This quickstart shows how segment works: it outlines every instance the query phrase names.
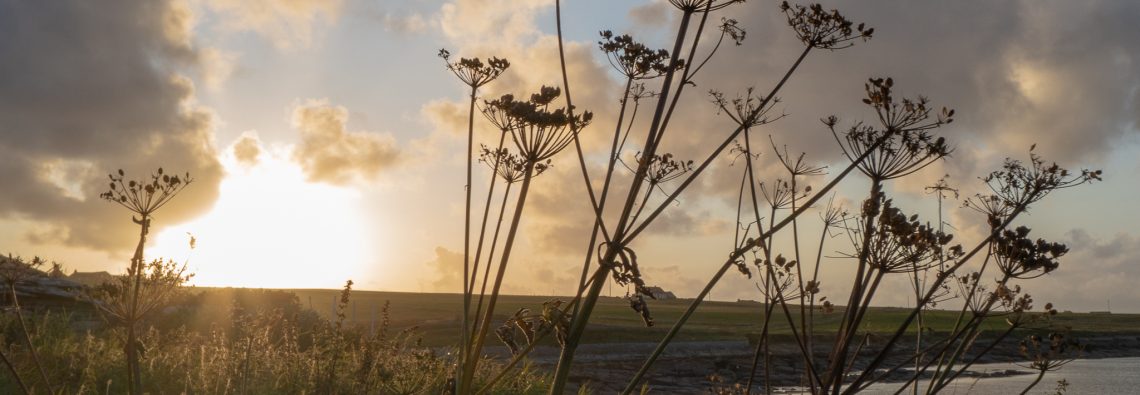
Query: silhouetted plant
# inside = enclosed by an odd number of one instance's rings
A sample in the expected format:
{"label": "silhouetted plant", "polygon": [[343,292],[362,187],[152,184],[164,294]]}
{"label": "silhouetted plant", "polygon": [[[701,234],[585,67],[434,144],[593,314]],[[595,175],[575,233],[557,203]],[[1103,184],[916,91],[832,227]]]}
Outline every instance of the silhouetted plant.
{"label": "silhouetted plant", "polygon": [[796,4],[791,6],[786,0],[780,4],[781,11],[785,14],[786,20],[798,37],[806,46],[815,48],[832,50],[846,48],[854,45],[853,41],[859,39],[866,40],[872,37],[874,30],[861,23],[856,25],[841,14],[836,10],[825,10],[821,4],[812,4],[807,6]]}
{"label": "silhouetted plant", "polygon": [[[824,175],[824,168],[778,148],[772,135],[768,140],[787,176],[768,183],[759,182],[755,170],[760,157],[750,142],[753,130],[784,117],[773,113],[779,92],[813,49],[840,50],[872,37],[875,30],[821,6],[780,4],[779,9],[804,49],[766,95],[749,88],[736,100],[712,90],[714,108],[732,120],[734,129],[702,160],[682,162],[660,149],[686,86],[697,86],[696,76],[727,39],[739,44],[746,34],[732,18],[721,18],[719,39],[711,44],[701,42],[711,12],[725,10],[739,1],[669,0],[681,12],[672,50],[653,50],[627,36],[603,30],[598,47],[625,81],[606,170],[600,185],[590,176],[577,132],[589,121],[590,113],[575,114],[561,36],[561,1],[554,1],[563,83],[559,88],[545,88],[524,101],[508,95],[484,103],[482,110],[489,122],[511,137],[519,156],[515,157],[500,148],[483,150],[482,161],[509,185],[500,210],[500,224],[511,184],[523,182],[494,282],[487,300],[479,299],[477,327],[463,338],[463,369],[458,390],[467,393],[490,325],[531,179],[552,156],[574,144],[594,218],[577,292],[572,300],[547,302],[540,315],[521,308],[493,332],[513,351],[507,370],[520,361],[543,336],[553,334],[562,348],[549,393],[564,393],[576,351],[606,281],[633,286],[626,296],[631,308],[650,326],[651,293],[645,283],[634,242],[726,150],[743,160],[733,245],[725,261],[668,331],[622,392],[642,388],[644,376],[727,271],[734,268],[755,281],[764,302],[762,338],[754,354],[753,373],[764,359],[766,377],[772,363],[766,335],[772,318],[786,320],[796,347],[803,353],[805,386],[813,393],[854,393],[907,365],[916,368],[910,385],[928,371],[934,376],[925,391],[938,392],[1018,327],[1031,323],[1032,298],[1011,281],[1049,273],[1066,250],[1059,244],[1028,240],[1027,233],[1006,230],[1018,215],[1052,191],[1100,179],[1100,171],[1083,171],[1076,176],[1031,154],[1028,166],[1014,160],[984,179],[994,195],[972,197],[966,205],[986,214],[992,232],[970,249],[949,245],[953,239],[944,229],[942,200],[955,190],[942,181],[930,188],[939,198],[937,227],[903,212],[883,189],[887,181],[908,177],[951,155],[952,148],[935,130],[954,121],[954,110],[934,107],[925,97],[895,99],[893,78],[871,78],[865,84],[866,97],[861,100],[874,111],[873,121],[840,128],[836,116],[822,119],[848,161],[823,187],[808,184],[806,177]],[[857,265],[828,358],[815,358],[815,310],[834,311],[819,278],[825,241],[843,227],[853,243],[839,252]],[[871,187],[853,218],[832,201],[820,212],[823,225],[815,265],[807,271],[801,254],[798,219],[856,169],[871,180]],[[915,303],[898,327],[881,337],[881,349],[868,350],[864,318],[885,276],[905,276],[914,287]],[[945,338],[923,344],[923,311],[948,298],[954,280],[964,303],[958,319]],[[623,200],[609,195],[618,177],[614,172],[631,134],[644,143],[636,144],[632,174]],[[903,363],[881,369],[904,334],[918,319],[914,354]],[[978,340],[984,319],[1004,315],[1010,324],[992,344]],[[632,131],[641,98],[656,98],[653,114],[641,136]],[[776,252],[772,242],[790,225],[793,251]],[[976,258],[985,258],[976,274],[961,275],[962,267]],[[1000,273],[994,283],[982,284],[988,265]],[[754,389],[751,376],[747,386],[731,389],[748,394]],[[473,291],[477,274],[471,272],[465,292]],[[604,210],[615,199],[619,209]],[[630,116],[625,116],[631,98],[634,104]],[[656,189],[664,199],[649,199]],[[552,104],[564,97],[565,108]],[[648,91],[646,83],[662,84]],[[490,383],[504,377],[504,369]],[[498,243],[492,240],[491,257]]]}
{"label": "silhouetted plant", "polygon": [[1037,335],[1029,335],[1019,342],[1019,351],[1029,362],[1021,366],[1037,371],[1038,373],[1034,381],[1029,384],[1020,394],[1026,394],[1039,383],[1046,372],[1057,370],[1079,357],[1083,347],[1077,342],[1062,333],[1054,332],[1044,337]]}
{"label": "silhouetted plant", "polygon": [[[452,62],[450,52],[445,49],[441,49],[438,54],[447,64],[447,69],[470,88],[468,119],[467,160],[466,165],[464,241],[464,265],[463,290],[464,300],[460,334],[462,342],[466,346],[460,348],[460,362],[465,365],[469,362],[466,357],[467,347],[468,321],[470,317],[470,306],[472,294],[473,281],[467,280],[474,277],[470,251],[472,172],[474,149],[474,118],[478,89],[497,78],[510,67],[510,63],[505,59],[492,57],[485,63],[478,58],[461,58],[457,61]],[[464,388],[466,384],[461,381],[457,381],[457,389]]]}
{"label": "silhouetted plant", "polygon": [[117,285],[118,289],[109,291],[103,296],[113,296],[114,303],[98,304],[99,308],[127,329],[125,350],[131,394],[140,394],[142,390],[141,371],[138,352],[138,324],[153,309],[159,305],[160,298],[153,299],[148,295],[143,295],[144,288],[148,290],[157,289],[160,294],[165,294],[183,283],[185,267],[179,268],[172,263],[157,260],[148,265],[144,261],[144,247],[150,230],[153,213],[168,203],[192,181],[188,173],[182,176],[165,174],[161,167],[147,180],[126,180],[123,170],[109,176],[109,190],[99,196],[104,199],[122,206],[133,214],[132,219],[140,228],[139,240],[126,275]]}
{"label": "silhouetted plant", "polygon": [[[485,305],[481,302],[484,294],[480,294],[478,310],[483,312],[472,331],[471,343],[463,343],[462,348],[469,350],[464,353],[469,357],[463,367],[458,389],[462,394],[474,390],[471,384],[486,339],[491,330],[491,323],[515,240],[531,182],[536,173],[545,170],[551,158],[560,152],[576,139],[579,132],[591,122],[593,114],[589,112],[578,115],[571,114],[570,108],[552,108],[552,102],[561,95],[562,89],[544,86],[527,101],[501,100],[494,105],[507,114],[504,123],[510,125],[511,138],[519,152],[517,159],[524,169],[514,214],[505,239],[497,272]],[[500,154],[491,154],[496,158],[500,158]]]}

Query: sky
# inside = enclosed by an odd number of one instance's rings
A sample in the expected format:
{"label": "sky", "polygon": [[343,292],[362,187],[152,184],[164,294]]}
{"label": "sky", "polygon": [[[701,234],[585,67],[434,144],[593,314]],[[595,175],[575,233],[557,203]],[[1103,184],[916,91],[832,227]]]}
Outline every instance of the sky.
{"label": "sky", "polygon": [[[139,232],[124,209],[97,198],[107,188],[105,175],[119,169],[140,178],[159,168],[192,175],[194,182],[155,216],[147,255],[187,262],[200,286],[335,288],[352,278],[358,289],[457,293],[461,273],[467,91],[435,54],[444,47],[457,56],[508,58],[511,69],[480,91],[481,98],[530,94],[543,85],[560,85],[552,0],[283,0],[29,1],[0,1],[0,251],[55,260],[69,270],[122,272]],[[938,200],[923,189],[945,175],[965,199],[982,188],[979,179],[1009,157],[1026,160],[1031,144],[1039,154],[1070,169],[1104,169],[1105,181],[1055,193],[1017,222],[1033,228],[1033,236],[1066,243],[1071,250],[1055,273],[1021,285],[1039,301],[1053,301],[1060,309],[1140,312],[1140,206],[1140,29],[1140,4],[1129,1],[912,2],[899,0],[824,2],[876,30],[873,39],[845,50],[813,52],[779,94],[781,120],[762,127],[754,141],[773,140],[832,170],[846,163],[820,118],[833,114],[848,123],[874,116],[860,103],[866,78],[893,76],[898,94],[925,97],[957,111],[954,123],[938,131],[956,148],[950,158],[886,187],[900,206],[936,223]],[[711,103],[706,92],[714,89],[732,97],[752,86],[767,92],[801,49],[773,1],[750,1],[716,12],[709,20],[734,19],[748,32],[743,44],[722,46],[688,89],[662,148],[680,158],[701,160],[734,126]],[[597,115],[581,136],[593,175],[602,172],[607,139],[615,121],[622,82],[597,47],[599,30],[628,34],[654,48],[669,47],[680,14],[665,0],[569,0],[563,6],[567,62],[575,105]],[[725,155],[635,243],[646,281],[690,298],[700,289],[730,251],[740,169]],[[577,281],[591,223],[579,167],[571,154],[564,153],[535,181],[504,293],[569,295]],[[853,265],[841,258],[845,235],[824,244],[823,293],[844,294]],[[952,199],[944,202],[944,220],[964,245],[981,238],[985,220]],[[759,299],[753,280],[730,274],[712,293],[714,300]],[[855,176],[841,183],[836,199],[849,207],[861,200],[868,182]],[[887,281],[876,305],[909,304],[905,283]],[[818,209],[804,219],[805,251],[816,251]],[[760,175],[774,180],[777,165],[770,151],[761,154]],[[493,145],[494,128],[477,119],[477,142]],[[487,172],[476,172],[475,192],[487,185]],[[791,254],[791,242],[777,238],[776,249]],[[711,28],[702,41],[713,42],[718,34]],[[809,181],[820,187],[830,175]]]}

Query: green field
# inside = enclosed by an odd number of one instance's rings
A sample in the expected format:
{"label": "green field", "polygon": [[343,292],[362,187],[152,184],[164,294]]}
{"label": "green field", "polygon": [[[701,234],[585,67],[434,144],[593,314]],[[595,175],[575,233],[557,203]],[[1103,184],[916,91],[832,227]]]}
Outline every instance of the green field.
{"label": "green field", "polygon": [[[380,318],[378,313],[386,301],[390,303],[390,318],[393,327],[399,329],[417,327],[426,346],[442,346],[454,344],[460,315],[461,295],[453,294],[354,291],[347,312],[348,320],[365,328],[378,324]],[[645,327],[640,317],[631,310],[625,299],[602,297],[595,311],[585,341],[594,343],[615,342],[657,342],[686,308],[691,300],[648,301],[656,324],[650,328]],[[740,340],[761,331],[763,305],[753,302],[714,302],[704,303],[678,336],[677,341]],[[1051,319],[1052,326],[1072,328],[1076,333],[1140,332],[1140,314],[1107,314],[1061,313]],[[340,290],[331,290],[293,289],[303,307],[310,307],[323,316],[331,317]],[[884,332],[893,330],[909,311],[903,308],[878,307],[870,310],[864,322],[864,331]],[[507,295],[501,297],[496,312],[496,321],[500,322],[522,307],[540,311],[543,302],[553,299],[569,300],[569,297],[522,296]],[[957,311],[936,310],[927,315],[929,325],[943,330],[952,326],[957,316]],[[817,330],[823,332],[832,331],[841,317],[841,309],[829,314],[817,313]],[[773,318],[772,333],[788,333],[788,326],[781,315]],[[987,329],[1005,329],[1004,318],[995,318],[986,323]]]}

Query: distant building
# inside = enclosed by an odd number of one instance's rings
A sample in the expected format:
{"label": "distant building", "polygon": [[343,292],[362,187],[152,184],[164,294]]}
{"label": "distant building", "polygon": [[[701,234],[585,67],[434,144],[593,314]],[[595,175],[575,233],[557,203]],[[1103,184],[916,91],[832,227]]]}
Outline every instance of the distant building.
{"label": "distant building", "polygon": [[646,287],[654,299],[661,300],[672,300],[676,299],[675,294],[669,291],[666,291],[660,287],[654,286]]}
{"label": "distant building", "polygon": [[96,287],[106,283],[113,282],[116,277],[106,271],[90,272],[83,272],[73,271],[71,275],[67,276],[68,280],[90,287]]}

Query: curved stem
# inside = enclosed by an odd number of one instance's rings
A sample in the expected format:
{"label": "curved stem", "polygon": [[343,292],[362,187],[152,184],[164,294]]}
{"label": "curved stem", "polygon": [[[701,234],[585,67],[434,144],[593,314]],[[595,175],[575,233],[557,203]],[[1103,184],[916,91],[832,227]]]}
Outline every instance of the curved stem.
{"label": "curved stem", "polygon": [[1041,381],[1046,372],[1046,369],[1041,369],[1038,374],[1034,381],[1027,386],[1019,395],[1024,395],[1026,394]]}

